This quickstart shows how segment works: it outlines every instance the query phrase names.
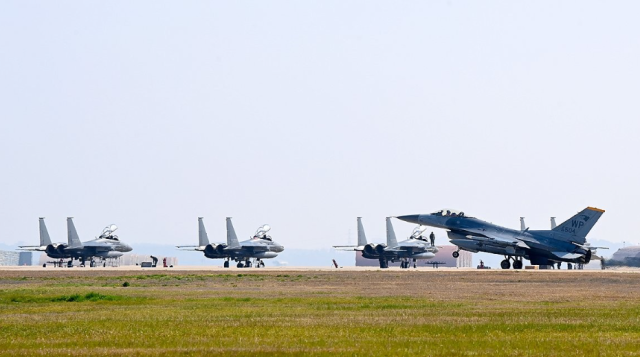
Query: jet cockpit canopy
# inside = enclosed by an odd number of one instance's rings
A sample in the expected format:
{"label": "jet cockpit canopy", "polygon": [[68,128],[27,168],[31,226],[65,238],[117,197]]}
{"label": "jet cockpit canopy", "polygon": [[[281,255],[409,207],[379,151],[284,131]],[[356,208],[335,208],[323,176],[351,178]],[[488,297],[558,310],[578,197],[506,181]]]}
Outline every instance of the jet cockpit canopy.
{"label": "jet cockpit canopy", "polygon": [[452,209],[443,209],[438,211],[431,214],[432,215],[436,216],[453,217],[468,217],[464,212]]}
{"label": "jet cockpit canopy", "polygon": [[410,237],[410,239],[425,239],[422,237],[422,233],[429,227],[420,225],[420,226],[415,227]]}
{"label": "jet cockpit canopy", "polygon": [[259,227],[254,235],[254,238],[259,239],[271,240],[271,237],[267,235],[267,233],[271,228],[268,224],[264,224],[264,225]]}
{"label": "jet cockpit canopy", "polygon": [[101,238],[108,239],[118,241],[118,236],[113,234],[114,231],[118,229],[118,227],[114,224],[112,224],[104,228],[100,236],[98,237]]}

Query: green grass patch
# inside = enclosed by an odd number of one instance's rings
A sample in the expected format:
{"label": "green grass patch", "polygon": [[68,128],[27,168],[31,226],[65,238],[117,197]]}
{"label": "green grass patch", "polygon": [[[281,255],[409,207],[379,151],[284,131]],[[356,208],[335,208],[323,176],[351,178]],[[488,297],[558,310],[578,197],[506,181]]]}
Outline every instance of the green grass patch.
{"label": "green grass patch", "polygon": [[77,294],[53,296],[43,296],[22,294],[3,297],[1,301],[5,302],[6,301],[13,303],[34,303],[57,302],[84,302],[89,301],[93,302],[98,301],[120,301],[126,299],[126,297],[115,295],[107,295],[94,292],[90,292],[85,294]]}
{"label": "green grass patch", "polygon": [[[528,356],[635,355],[640,337],[640,279],[628,274],[614,276],[569,274],[561,275],[518,273],[516,280],[513,275],[469,272],[460,280],[456,274],[411,274],[363,272],[345,273],[243,273],[222,274],[113,274],[107,277],[74,275],[52,279],[30,277],[27,281],[0,283],[0,355],[234,355],[358,356],[381,355],[495,356],[508,355]],[[124,281],[133,284],[123,288]]]}

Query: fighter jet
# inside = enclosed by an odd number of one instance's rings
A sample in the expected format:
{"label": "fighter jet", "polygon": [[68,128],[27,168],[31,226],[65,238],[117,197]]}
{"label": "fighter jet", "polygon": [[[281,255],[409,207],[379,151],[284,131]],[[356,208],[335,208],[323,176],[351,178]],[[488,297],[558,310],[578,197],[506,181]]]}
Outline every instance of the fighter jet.
{"label": "fighter jet", "polygon": [[389,217],[386,218],[387,244],[380,244],[368,243],[366,237],[362,223],[361,217],[357,217],[358,246],[334,246],[334,249],[348,251],[361,251],[363,257],[369,259],[378,259],[380,263],[380,268],[388,268],[388,261],[394,262],[397,260],[401,262],[401,268],[405,269],[409,267],[411,258],[414,268],[417,268],[416,259],[432,259],[438,251],[437,247],[430,244],[422,235],[427,227],[420,226],[415,228],[408,239],[397,243],[397,241],[394,229]]}
{"label": "fighter jet", "polygon": [[231,259],[237,263],[237,268],[250,267],[255,263],[257,268],[266,266],[261,259],[274,258],[285,249],[283,246],[273,241],[271,237],[267,233],[271,228],[268,224],[260,226],[251,239],[239,243],[230,217],[226,217],[227,239],[227,243],[209,243],[208,236],[203,221],[203,217],[198,217],[199,231],[199,246],[176,246],[181,249],[200,251],[204,252],[205,257],[212,259],[224,259],[224,267],[229,268]]}
{"label": "fighter jet", "polygon": [[[523,265],[522,259],[529,259],[533,265],[547,266],[559,262],[567,262],[570,270],[571,263],[586,264],[592,259],[593,249],[586,241],[586,236],[605,211],[597,208],[588,207],[561,224],[550,230],[529,230],[529,228],[515,230],[495,225],[467,215],[462,212],[447,209],[428,214],[419,214],[400,216],[396,218],[409,222],[445,229],[452,244],[458,246],[458,251],[453,252],[453,257],[458,258],[460,249],[472,252],[486,252],[506,256],[500,265],[504,269],[510,269],[512,260],[514,269],[521,269]],[[523,218],[520,223],[524,225]]]}
{"label": "fighter jet", "polygon": [[[40,246],[20,246],[18,250],[40,251],[44,252],[48,257],[56,259],[70,259],[67,265],[71,266],[73,260],[80,260],[83,267],[86,259],[91,259],[90,266],[95,268],[96,264],[93,258],[99,258],[102,260],[121,257],[124,252],[128,252],[132,250],[130,246],[121,242],[117,236],[112,233],[118,228],[113,224],[106,227],[96,239],[85,242],[81,242],[73,222],[73,217],[67,217],[68,243],[52,243],[44,221],[44,217],[39,217],[40,242]],[[105,261],[102,266],[106,266]]]}

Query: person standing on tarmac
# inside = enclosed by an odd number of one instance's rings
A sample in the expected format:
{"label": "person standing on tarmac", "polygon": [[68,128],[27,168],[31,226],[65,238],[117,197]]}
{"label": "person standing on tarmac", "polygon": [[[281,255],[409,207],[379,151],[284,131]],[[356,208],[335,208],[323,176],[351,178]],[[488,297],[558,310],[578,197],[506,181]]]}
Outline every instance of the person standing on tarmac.
{"label": "person standing on tarmac", "polygon": [[435,236],[433,232],[431,232],[429,238],[430,238],[431,246],[433,247],[435,244]]}

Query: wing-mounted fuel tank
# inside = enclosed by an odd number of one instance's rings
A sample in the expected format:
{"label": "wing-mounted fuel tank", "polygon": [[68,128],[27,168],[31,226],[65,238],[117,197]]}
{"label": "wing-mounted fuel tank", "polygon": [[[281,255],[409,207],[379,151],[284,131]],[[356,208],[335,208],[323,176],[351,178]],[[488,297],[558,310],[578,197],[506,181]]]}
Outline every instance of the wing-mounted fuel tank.
{"label": "wing-mounted fuel tank", "polygon": [[277,257],[278,254],[274,252],[268,251],[264,251],[266,252],[258,252],[254,253],[254,256],[259,259],[264,259],[273,258]]}
{"label": "wing-mounted fuel tank", "polygon": [[421,253],[417,253],[410,256],[410,258],[419,259],[431,259],[435,257],[435,253],[431,252],[423,252]]}
{"label": "wing-mounted fuel tank", "polygon": [[123,254],[122,252],[114,251],[107,251],[103,252],[97,252],[95,255],[95,256],[103,258],[117,258],[122,256]]}

